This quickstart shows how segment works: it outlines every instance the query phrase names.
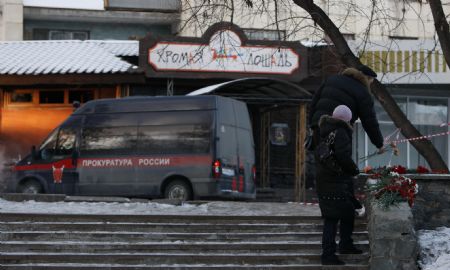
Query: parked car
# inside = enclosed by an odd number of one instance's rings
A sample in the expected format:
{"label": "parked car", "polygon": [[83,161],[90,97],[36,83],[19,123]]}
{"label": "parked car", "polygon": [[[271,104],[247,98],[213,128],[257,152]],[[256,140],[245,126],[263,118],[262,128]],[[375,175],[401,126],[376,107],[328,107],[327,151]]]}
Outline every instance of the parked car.
{"label": "parked car", "polygon": [[254,143],[249,114],[245,103],[233,99],[217,96],[178,96],[174,97],[131,97],[120,99],[107,99],[90,101],[75,111],[71,116],[52,132],[39,148],[33,147],[30,154],[13,167],[13,176],[8,186],[9,191],[24,193],[59,193],[73,195],[137,196],[175,198],[186,200],[207,197],[256,198]]}

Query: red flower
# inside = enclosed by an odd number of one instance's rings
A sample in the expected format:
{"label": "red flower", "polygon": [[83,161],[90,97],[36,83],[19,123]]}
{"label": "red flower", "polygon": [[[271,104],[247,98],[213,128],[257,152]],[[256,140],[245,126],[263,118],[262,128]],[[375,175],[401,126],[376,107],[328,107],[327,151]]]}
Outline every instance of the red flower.
{"label": "red flower", "polygon": [[419,165],[416,170],[417,172],[417,173],[421,174],[425,174],[430,172],[429,169],[423,166]]}
{"label": "red flower", "polygon": [[399,174],[405,174],[406,172],[406,168],[400,165],[396,165],[398,166],[393,166],[391,170],[393,172],[395,172]]}

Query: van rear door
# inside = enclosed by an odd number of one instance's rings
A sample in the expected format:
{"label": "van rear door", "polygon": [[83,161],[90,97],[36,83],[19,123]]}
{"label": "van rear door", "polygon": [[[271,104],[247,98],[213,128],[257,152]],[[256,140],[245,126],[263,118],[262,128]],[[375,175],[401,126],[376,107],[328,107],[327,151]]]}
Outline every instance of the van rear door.
{"label": "van rear door", "polygon": [[218,98],[217,107],[216,135],[217,139],[216,150],[216,159],[221,161],[222,172],[219,184],[219,190],[222,192],[238,192],[237,180],[239,168],[238,157],[238,145],[237,141],[236,118],[233,105],[232,100],[227,98]]}
{"label": "van rear door", "polygon": [[216,156],[221,161],[222,169],[222,178],[220,186],[222,191],[229,191],[239,193],[235,197],[243,197],[254,198],[256,193],[255,183],[253,177],[253,167],[255,163],[253,137],[251,124],[248,111],[245,103],[235,100],[227,98],[219,98],[217,115],[217,136],[218,138]]}
{"label": "van rear door", "polygon": [[238,175],[239,185],[242,180],[244,186],[242,192],[253,194],[256,194],[256,189],[253,172],[253,168],[255,164],[255,156],[253,136],[249,114],[245,103],[239,102],[234,102],[233,104],[236,117],[236,124],[237,126],[236,131],[238,151],[239,171],[239,177]]}

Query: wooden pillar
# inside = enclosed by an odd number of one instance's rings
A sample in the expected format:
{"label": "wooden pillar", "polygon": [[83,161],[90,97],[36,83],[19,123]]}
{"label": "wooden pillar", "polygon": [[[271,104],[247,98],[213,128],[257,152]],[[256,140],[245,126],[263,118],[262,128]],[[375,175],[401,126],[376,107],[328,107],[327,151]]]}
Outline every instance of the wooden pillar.
{"label": "wooden pillar", "polygon": [[304,147],[304,143],[306,136],[306,131],[307,127],[306,125],[307,121],[306,116],[306,108],[307,104],[303,103],[299,105],[297,117],[296,140],[296,152],[295,157],[296,161],[295,172],[295,200],[298,202],[304,201],[306,199],[305,188],[306,179],[305,175],[306,151]]}

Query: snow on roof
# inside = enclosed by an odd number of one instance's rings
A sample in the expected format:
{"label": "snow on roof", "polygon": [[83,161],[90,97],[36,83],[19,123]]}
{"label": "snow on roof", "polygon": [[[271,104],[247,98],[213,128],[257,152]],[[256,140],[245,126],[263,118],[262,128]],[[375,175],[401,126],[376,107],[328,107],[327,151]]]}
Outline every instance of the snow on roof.
{"label": "snow on roof", "polygon": [[0,42],[0,75],[22,75],[59,74],[69,74],[92,73],[98,74],[103,73],[124,73],[139,68],[121,59],[113,53],[94,42],[73,40],[59,40],[57,41],[28,41]]}
{"label": "snow on roof", "polygon": [[89,40],[88,42],[97,44],[101,47],[107,50],[117,56],[138,56],[139,54],[139,41],[135,40]]}
{"label": "snow on roof", "polygon": [[303,46],[308,47],[317,47],[328,46],[331,45],[323,41],[313,41],[305,40],[300,42]]}
{"label": "snow on roof", "polygon": [[36,7],[57,8],[76,9],[95,10],[104,10],[104,0],[47,0],[23,0],[23,5],[26,7]]}

